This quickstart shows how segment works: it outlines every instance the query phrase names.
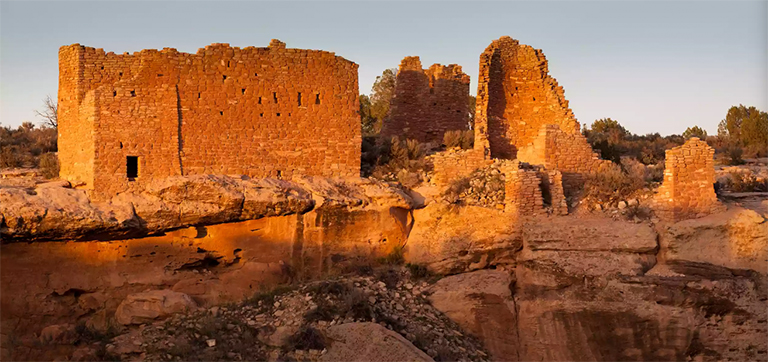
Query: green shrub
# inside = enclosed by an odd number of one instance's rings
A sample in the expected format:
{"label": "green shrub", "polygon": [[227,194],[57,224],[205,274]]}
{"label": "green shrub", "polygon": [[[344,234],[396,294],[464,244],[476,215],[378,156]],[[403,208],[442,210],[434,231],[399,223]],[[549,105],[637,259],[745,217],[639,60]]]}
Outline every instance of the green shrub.
{"label": "green shrub", "polygon": [[48,179],[57,178],[59,174],[60,169],[58,159],[55,153],[46,153],[41,155],[39,159],[39,168],[43,176]]}
{"label": "green shrub", "polygon": [[609,204],[614,205],[620,201],[625,200],[644,187],[645,183],[642,176],[635,173],[628,173],[617,167],[613,167],[601,172],[589,175],[586,177],[583,195],[585,199],[589,199],[604,204]]}

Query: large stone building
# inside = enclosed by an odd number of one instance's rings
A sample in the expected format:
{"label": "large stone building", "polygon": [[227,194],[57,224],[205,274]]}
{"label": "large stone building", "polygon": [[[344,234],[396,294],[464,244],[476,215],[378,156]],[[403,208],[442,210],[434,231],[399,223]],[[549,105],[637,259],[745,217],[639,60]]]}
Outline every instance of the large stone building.
{"label": "large stone building", "polygon": [[204,174],[239,174],[257,177],[290,177],[296,175],[343,176],[359,176],[361,134],[359,116],[357,64],[329,52],[286,48],[284,43],[273,40],[267,48],[238,48],[223,44],[213,44],[193,54],[179,52],[174,49],[148,50],[121,55],[76,44],[62,47],[59,52],[59,142],[60,176],[95,192],[107,195],[141,187],[147,180],[177,175]]}
{"label": "large stone building", "polygon": [[434,64],[428,69],[423,69],[419,57],[407,57],[402,60],[398,71],[394,97],[391,102],[391,109],[389,118],[383,125],[381,135],[385,137],[397,136],[422,142],[432,142],[440,144],[446,131],[469,129],[469,116],[468,107],[470,78],[462,70],[461,66],[453,64],[446,66]]}

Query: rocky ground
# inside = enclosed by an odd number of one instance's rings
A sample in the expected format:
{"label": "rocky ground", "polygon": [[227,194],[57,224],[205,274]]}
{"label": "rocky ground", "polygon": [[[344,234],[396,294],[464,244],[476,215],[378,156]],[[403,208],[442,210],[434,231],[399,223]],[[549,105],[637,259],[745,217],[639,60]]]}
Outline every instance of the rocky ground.
{"label": "rocky ground", "polygon": [[[467,334],[454,322],[432,306],[428,300],[431,286],[424,278],[417,278],[405,267],[386,267],[364,276],[353,276],[282,287],[272,291],[261,293],[241,303],[213,307],[186,314],[177,314],[167,320],[146,325],[110,340],[82,347],[77,355],[128,360],[169,361],[210,360],[258,360],[333,361],[343,357],[359,359],[361,354],[370,353],[370,360],[395,360],[482,361],[490,359],[480,342]],[[410,268],[422,277],[425,271],[417,268]],[[359,343],[344,343],[349,338],[360,339]]]}

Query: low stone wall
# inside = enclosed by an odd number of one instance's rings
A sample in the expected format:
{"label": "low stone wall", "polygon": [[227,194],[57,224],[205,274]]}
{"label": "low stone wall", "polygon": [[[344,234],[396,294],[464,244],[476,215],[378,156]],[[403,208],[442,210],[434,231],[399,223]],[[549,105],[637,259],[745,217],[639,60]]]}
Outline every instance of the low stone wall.
{"label": "low stone wall", "polygon": [[467,177],[474,171],[481,167],[485,167],[493,163],[492,160],[484,158],[482,153],[474,149],[468,150],[462,150],[455,148],[429,156],[427,160],[433,164],[433,173],[432,182],[440,188],[444,188],[450,186],[451,182],[463,177]]}
{"label": "low stone wall", "polygon": [[543,166],[547,169],[558,170],[562,172],[565,193],[569,195],[581,188],[585,175],[604,171],[609,168],[618,166],[607,160],[600,159],[591,147],[584,136],[579,133],[567,133],[562,131],[558,125],[549,124],[541,127],[537,136],[532,143],[520,149],[517,156],[520,161]]}
{"label": "low stone wall", "polygon": [[531,215],[543,212],[543,201],[541,189],[541,179],[538,175],[536,170],[521,168],[519,162],[511,162],[501,168],[505,176],[506,185],[505,200],[505,212],[508,212],[519,215]]}

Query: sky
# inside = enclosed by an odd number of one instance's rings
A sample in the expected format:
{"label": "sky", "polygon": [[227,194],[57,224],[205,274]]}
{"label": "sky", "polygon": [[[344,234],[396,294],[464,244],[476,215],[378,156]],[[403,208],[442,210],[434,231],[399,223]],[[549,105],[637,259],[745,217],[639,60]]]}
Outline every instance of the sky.
{"label": "sky", "polygon": [[634,133],[681,134],[687,127],[698,125],[713,135],[730,106],[742,104],[768,111],[768,1],[588,1],[398,2],[304,1],[260,2],[252,1],[83,2],[1,1],[0,6],[0,124],[16,126],[25,121],[41,122],[34,114],[47,94],[55,97],[58,87],[58,47],[75,43],[121,53],[168,47],[191,53],[211,43],[228,43],[233,46],[266,47],[272,37],[286,42],[288,47],[328,50],[359,64],[360,93],[368,94],[376,77],[386,68],[396,68],[404,56],[420,56],[425,69],[433,63],[459,64],[472,80],[469,92],[476,94],[479,56],[492,40],[507,35],[543,51],[549,62],[550,75],[556,78],[578,120],[585,125],[601,118],[613,118]]}

